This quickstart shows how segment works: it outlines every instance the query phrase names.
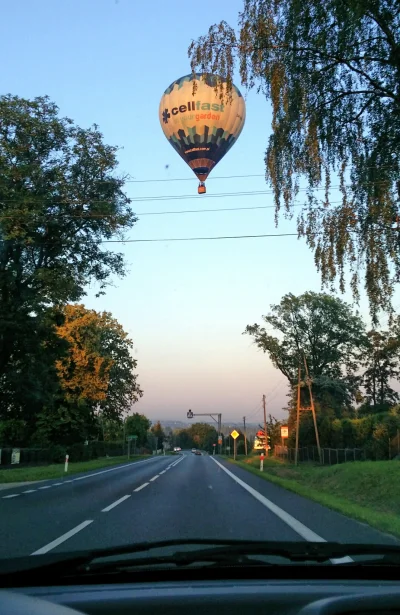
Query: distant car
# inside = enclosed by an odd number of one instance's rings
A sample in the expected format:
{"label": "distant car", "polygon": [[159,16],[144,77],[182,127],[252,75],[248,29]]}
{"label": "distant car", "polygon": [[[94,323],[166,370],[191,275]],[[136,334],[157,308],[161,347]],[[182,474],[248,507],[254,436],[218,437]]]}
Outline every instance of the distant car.
{"label": "distant car", "polygon": [[196,448],[192,448],[192,453],[196,453],[197,449]]}
{"label": "distant car", "polygon": [[174,447],[174,453],[182,452],[180,451],[182,450],[181,447]]}
{"label": "distant car", "polygon": [[202,455],[201,451],[197,450],[196,449],[194,454],[197,455]]}

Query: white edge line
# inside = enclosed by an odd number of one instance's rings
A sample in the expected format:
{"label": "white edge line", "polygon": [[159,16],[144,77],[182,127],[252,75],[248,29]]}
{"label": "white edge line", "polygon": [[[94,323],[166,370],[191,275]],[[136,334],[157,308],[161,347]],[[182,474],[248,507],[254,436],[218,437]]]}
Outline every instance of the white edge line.
{"label": "white edge line", "polygon": [[[86,475],[69,480],[52,484],[47,486],[38,487],[38,489],[47,489],[53,486],[59,486],[68,483],[85,479],[112,471],[125,468],[129,466],[135,466],[143,463],[147,463],[161,458],[158,456],[156,457],[152,457],[149,459],[141,460],[136,462],[132,462],[95,473],[88,475]],[[20,493],[6,496],[2,496],[2,499],[17,497]],[[31,493],[36,491],[36,489],[21,492],[24,493]]]}
{"label": "white edge line", "polygon": [[39,555],[44,554],[48,552],[67,540],[74,535],[86,527],[94,521],[92,520],[86,520],[74,528],[48,544],[34,552],[30,555]]}
{"label": "white edge line", "polygon": [[[214,462],[236,482],[280,519],[294,531],[307,541],[314,542],[328,542],[278,506],[247,484],[226,468],[219,462],[212,457],[211,458]],[[331,559],[332,563],[349,563],[353,562],[352,558],[346,556],[346,557],[335,559],[336,558]]]}
{"label": "white edge line", "polygon": [[134,492],[137,492],[141,490],[150,484],[147,482],[143,484],[139,487],[134,490]]}
{"label": "white edge line", "polygon": [[159,479],[159,475],[156,475],[150,479],[150,482],[152,482],[156,480],[158,477]]}
{"label": "white edge line", "polygon": [[102,510],[101,512],[107,512],[109,511],[127,499],[131,497],[130,495],[126,495],[122,497],[121,498]]}

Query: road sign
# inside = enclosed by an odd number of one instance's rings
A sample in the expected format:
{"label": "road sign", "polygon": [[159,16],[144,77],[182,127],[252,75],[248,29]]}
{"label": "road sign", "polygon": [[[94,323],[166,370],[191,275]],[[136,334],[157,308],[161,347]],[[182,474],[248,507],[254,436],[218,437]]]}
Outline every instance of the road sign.
{"label": "road sign", "polygon": [[136,435],[131,435],[127,437],[128,441],[135,440],[139,437]]}
{"label": "road sign", "polygon": [[240,434],[235,430],[233,430],[230,435],[231,435],[231,436],[235,441],[237,437],[238,438]]}
{"label": "road sign", "polygon": [[218,444],[221,445],[222,445],[222,438],[220,435],[218,438]]}
{"label": "road sign", "polygon": [[286,426],[282,426],[281,429],[281,438],[288,438],[289,434],[288,431],[288,427]]}
{"label": "road sign", "polygon": [[215,445],[217,444],[213,443],[213,447],[217,446]]}

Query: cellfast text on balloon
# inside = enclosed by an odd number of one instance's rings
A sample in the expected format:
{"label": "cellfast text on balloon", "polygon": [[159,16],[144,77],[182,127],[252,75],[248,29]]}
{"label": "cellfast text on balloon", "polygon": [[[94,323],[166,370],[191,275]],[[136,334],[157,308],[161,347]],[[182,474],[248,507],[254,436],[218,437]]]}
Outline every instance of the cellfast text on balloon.
{"label": "cellfast text on balloon", "polygon": [[[172,114],[174,116],[183,113],[194,111],[196,110],[220,112],[224,112],[225,106],[223,103],[219,104],[202,103],[201,101],[190,101],[185,105],[181,105],[178,107],[173,107],[170,113],[168,108],[165,108],[162,114],[164,124],[167,124]],[[195,114],[190,117],[190,119],[196,119],[197,122],[201,119],[219,119],[219,116],[208,114]]]}

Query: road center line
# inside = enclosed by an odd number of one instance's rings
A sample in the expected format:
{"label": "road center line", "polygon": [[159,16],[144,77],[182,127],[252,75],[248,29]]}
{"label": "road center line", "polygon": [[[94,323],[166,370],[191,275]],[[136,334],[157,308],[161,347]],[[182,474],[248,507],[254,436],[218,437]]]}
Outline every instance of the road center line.
{"label": "road center line", "polygon": [[137,492],[141,490],[150,484],[147,482],[143,484],[139,487],[134,490],[134,492]]}
{"label": "road center line", "polygon": [[165,470],[161,471],[159,474],[161,475],[165,473],[167,471]]}
{"label": "road center line", "polygon": [[107,512],[109,511],[127,499],[131,497],[130,495],[126,495],[122,497],[121,498],[102,510],[102,512]]}
{"label": "road center line", "polygon": [[31,493],[37,491],[34,489],[30,489],[32,490],[27,490],[21,493]]}
{"label": "road center line", "polygon": [[48,486],[44,486],[37,488],[41,490],[51,488],[52,485],[46,485]]}
{"label": "road center line", "polygon": [[32,553],[31,555],[39,555],[44,554],[48,552],[64,542],[77,533],[86,527],[94,521],[92,520],[86,520],[77,526],[61,536],[43,547]]}
{"label": "road center line", "polygon": [[[328,542],[291,515],[279,507],[270,500],[264,496],[227,469],[219,462],[212,457],[211,458],[224,472],[262,504],[291,528],[295,532],[307,541],[314,542]],[[336,558],[331,559],[332,563],[351,563],[353,562],[352,558],[346,556],[346,557],[336,559]]]}
{"label": "road center line", "polygon": [[16,497],[20,495],[21,494],[11,494],[9,495],[3,496],[2,499],[8,499]]}
{"label": "road center line", "polygon": [[152,482],[156,480],[159,476],[160,475],[156,475],[150,479],[150,482]]}

